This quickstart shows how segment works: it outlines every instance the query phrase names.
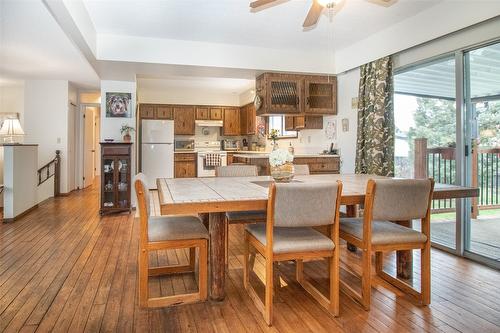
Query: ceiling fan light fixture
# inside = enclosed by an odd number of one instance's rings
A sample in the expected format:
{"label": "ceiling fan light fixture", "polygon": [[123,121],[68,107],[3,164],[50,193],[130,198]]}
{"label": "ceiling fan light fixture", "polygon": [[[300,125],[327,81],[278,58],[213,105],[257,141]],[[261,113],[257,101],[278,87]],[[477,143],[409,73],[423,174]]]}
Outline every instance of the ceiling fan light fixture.
{"label": "ceiling fan light fixture", "polygon": [[342,0],[316,0],[320,6],[327,8],[332,8],[339,4]]}

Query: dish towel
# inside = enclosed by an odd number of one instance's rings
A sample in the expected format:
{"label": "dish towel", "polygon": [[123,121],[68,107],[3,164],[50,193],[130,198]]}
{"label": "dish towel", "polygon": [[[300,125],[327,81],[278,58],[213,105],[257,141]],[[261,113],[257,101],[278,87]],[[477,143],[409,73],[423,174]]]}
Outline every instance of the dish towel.
{"label": "dish towel", "polygon": [[205,156],[205,165],[208,166],[213,167],[220,166],[221,164],[221,158],[220,154],[216,153],[207,153]]}

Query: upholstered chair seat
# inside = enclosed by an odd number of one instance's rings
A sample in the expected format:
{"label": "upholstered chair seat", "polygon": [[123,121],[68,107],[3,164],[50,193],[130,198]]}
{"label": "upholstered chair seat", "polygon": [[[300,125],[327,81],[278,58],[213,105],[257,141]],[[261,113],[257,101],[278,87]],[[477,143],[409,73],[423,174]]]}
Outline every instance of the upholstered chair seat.
{"label": "upholstered chair seat", "polygon": [[[294,252],[332,251],[335,247],[334,241],[311,227],[303,227],[287,228],[281,227],[273,229],[273,253],[278,254]],[[246,230],[261,243],[266,246],[266,224],[252,224],[246,226]]]}
{"label": "upholstered chair seat", "polygon": [[[363,218],[340,218],[340,238],[361,250],[361,261],[362,275],[358,274],[356,270],[346,268],[350,273],[357,276],[361,281],[361,293],[351,286],[353,279],[339,281],[345,293],[361,303],[365,310],[369,310],[371,305],[372,265],[372,254],[375,254],[375,271],[379,277],[406,293],[415,297],[423,305],[430,304],[431,293],[430,276],[431,265],[430,260],[431,247],[430,230],[430,212],[434,183],[433,179],[370,179],[367,183]],[[413,250],[420,249],[421,261],[420,289],[418,290],[412,285],[384,271],[384,252]],[[396,222],[411,226],[411,221],[420,219],[421,225],[421,232],[401,225]]]}
{"label": "upholstered chair seat", "polygon": [[[273,317],[273,294],[277,293],[280,287],[279,270],[275,269],[280,262],[294,260],[296,265],[296,278],[298,283],[315,299],[335,316],[339,316],[339,247],[334,245],[339,244],[339,211],[342,188],[342,183],[338,181],[312,184],[298,182],[286,183],[271,183],[269,189],[266,224],[247,224],[245,231],[244,266],[243,275],[244,286],[262,313],[268,325],[272,325]],[[329,286],[329,296],[325,295],[310,282],[304,271],[304,260],[326,260],[328,264]],[[266,267],[264,300],[261,300],[250,282],[250,274],[253,270],[256,252],[264,257]],[[325,227],[326,234],[317,231],[314,227]]]}
{"label": "upholstered chair seat", "polygon": [[[424,234],[411,228],[405,227],[389,221],[372,221],[372,229],[371,240],[373,245],[409,243],[425,243],[428,237]],[[357,238],[362,239],[363,237],[363,218],[340,218],[340,229],[344,232],[352,235]]]}
{"label": "upholstered chair seat", "polygon": [[201,239],[203,238],[208,239],[208,232],[198,217],[192,216],[154,216],[149,217],[148,232],[148,238],[150,242],[155,242],[172,240]]}
{"label": "upholstered chair seat", "polygon": [[[151,308],[174,306],[206,300],[208,292],[207,288],[208,262],[208,232],[198,217],[194,216],[151,216],[150,203],[147,177],[141,173],[135,176],[134,183],[138,206],[140,227],[139,238],[138,268],[139,274],[138,282],[139,306]],[[149,286],[150,277],[182,273],[196,273],[196,262],[198,262],[198,291],[189,293],[155,297],[150,297]],[[149,253],[161,250],[176,250],[179,249],[189,249],[189,262],[185,264],[176,264],[165,266],[152,266],[149,261]],[[196,259],[197,251],[199,260]]]}

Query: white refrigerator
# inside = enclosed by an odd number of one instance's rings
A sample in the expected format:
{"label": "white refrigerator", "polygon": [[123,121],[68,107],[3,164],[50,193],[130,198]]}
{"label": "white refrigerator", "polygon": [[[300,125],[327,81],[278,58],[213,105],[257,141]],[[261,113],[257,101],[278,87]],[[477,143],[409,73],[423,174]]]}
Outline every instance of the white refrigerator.
{"label": "white refrigerator", "polygon": [[151,189],[157,189],[156,178],[174,178],[174,122],[171,120],[142,120],[142,131],[141,162],[142,172],[147,176],[149,184],[146,185]]}

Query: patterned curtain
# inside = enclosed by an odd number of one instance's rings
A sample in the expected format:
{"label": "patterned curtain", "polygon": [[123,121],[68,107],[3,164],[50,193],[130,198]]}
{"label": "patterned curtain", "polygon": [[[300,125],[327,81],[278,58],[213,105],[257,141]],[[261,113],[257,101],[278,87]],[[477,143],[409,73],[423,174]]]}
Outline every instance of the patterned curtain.
{"label": "patterned curtain", "polygon": [[360,66],[360,81],[359,86],[358,109],[357,148],[355,171],[362,174],[373,174],[383,176],[394,176],[394,155],[395,133],[393,102],[393,83],[392,60],[389,56],[364,65]]}

